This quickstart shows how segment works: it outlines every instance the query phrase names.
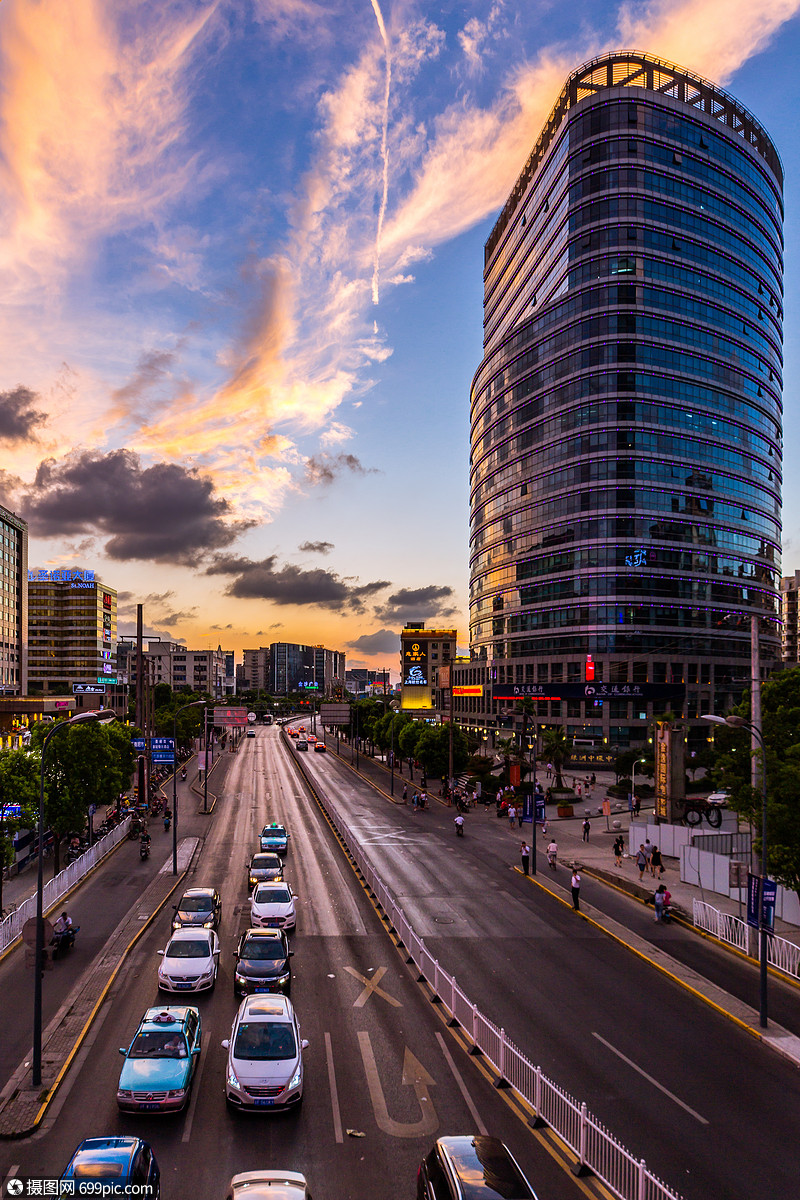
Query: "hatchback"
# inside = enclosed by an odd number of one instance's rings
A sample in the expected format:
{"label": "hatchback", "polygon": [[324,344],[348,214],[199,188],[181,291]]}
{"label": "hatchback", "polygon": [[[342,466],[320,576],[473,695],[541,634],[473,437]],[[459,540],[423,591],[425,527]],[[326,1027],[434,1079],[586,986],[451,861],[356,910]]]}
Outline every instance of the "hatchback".
{"label": "hatchback", "polygon": [[535,1193],[508,1149],[498,1138],[484,1135],[441,1137],[420,1165],[417,1178],[417,1200],[537,1200]]}
{"label": "hatchback", "polygon": [[309,1043],[302,1040],[293,1006],[287,996],[249,996],[242,1001],[233,1024],[230,1038],[221,1043],[229,1051],[226,1072],[226,1101],[231,1109],[280,1109],[296,1108],[302,1102],[303,1084],[302,1052]]}
{"label": "hatchback", "polygon": [[69,1186],[59,1190],[59,1195],[99,1195],[104,1184],[155,1200],[160,1200],[160,1171],[150,1144],[140,1138],[132,1136],[89,1137],[80,1143],[61,1177],[62,1181],[74,1181]]}

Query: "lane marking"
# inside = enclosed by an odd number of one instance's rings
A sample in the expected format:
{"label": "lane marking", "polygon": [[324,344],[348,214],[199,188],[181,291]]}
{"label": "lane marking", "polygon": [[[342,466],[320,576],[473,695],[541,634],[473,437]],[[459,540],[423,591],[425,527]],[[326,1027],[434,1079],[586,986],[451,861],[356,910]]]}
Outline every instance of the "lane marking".
{"label": "lane marking", "polygon": [[[182,1135],[182,1142],[185,1143],[189,1141],[191,1134],[194,1117],[198,1099],[200,1092],[200,1082],[206,1061],[207,1053],[201,1052],[201,1058],[194,1079],[192,1087],[193,1091],[187,1112],[184,1131]],[[204,1048],[208,1045],[207,1038],[208,1036],[206,1030],[202,1029],[201,1031]]]}
{"label": "lane marking", "polygon": [[379,995],[394,1007],[402,1007],[402,1003],[377,986],[388,968],[383,966],[378,968],[371,979],[366,978],[347,964],[344,969],[364,985],[364,989],[354,1002],[353,1007],[363,1007],[370,995],[375,994]]}
{"label": "lane marking", "polygon": [[481,1135],[487,1135],[488,1131],[483,1122],[461,1075],[451,1055],[441,1032],[437,1031],[435,1035],[446,1061],[449,1066],[471,1115],[476,1128]]}
{"label": "lane marking", "polygon": [[599,1041],[655,1087],[703,1125],[708,1125],[709,1121],[703,1117],[660,1083],[659,1081],[647,1073],[632,1060],[623,1054],[617,1048],[596,1032],[591,1035]]}
{"label": "lane marking", "polygon": [[331,1100],[335,1139],[336,1143],[343,1143],[343,1133],[336,1081],[332,1049],[331,1037],[329,1032],[325,1032],[324,1035],[328,1074],[329,1087],[331,1095]]}
{"label": "lane marking", "polygon": [[366,1031],[359,1031],[358,1038],[371,1102],[378,1127],[388,1135],[405,1139],[432,1135],[438,1129],[439,1120],[428,1090],[435,1082],[409,1049],[405,1046],[401,1083],[406,1086],[413,1086],[420,1108],[421,1116],[418,1121],[410,1123],[396,1121],[389,1116],[385,1098],[369,1035]]}

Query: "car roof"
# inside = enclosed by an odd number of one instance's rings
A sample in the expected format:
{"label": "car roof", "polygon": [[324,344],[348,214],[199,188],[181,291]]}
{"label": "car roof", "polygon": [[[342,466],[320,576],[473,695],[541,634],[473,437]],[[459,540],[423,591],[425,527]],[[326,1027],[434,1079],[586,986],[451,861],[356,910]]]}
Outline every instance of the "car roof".
{"label": "car roof", "polygon": [[140,1138],[132,1136],[120,1136],[118,1137],[97,1137],[85,1139],[76,1149],[72,1157],[72,1162],[79,1158],[84,1163],[92,1161],[105,1163],[110,1161],[122,1163],[127,1165],[135,1152],[142,1143]]}
{"label": "car roof", "polygon": [[262,832],[266,834],[268,830],[272,829],[277,830],[283,830],[285,833],[285,825],[281,822],[272,821],[265,823],[264,827]]}
{"label": "car roof", "polygon": [[465,1200],[486,1196],[506,1197],[510,1200],[536,1200],[536,1197],[507,1148],[500,1139],[486,1135],[466,1135],[462,1136],[448,1136],[438,1139],[437,1144],[441,1154],[448,1162],[453,1173],[461,1184]]}
{"label": "car roof", "polygon": [[306,1178],[298,1172],[281,1170],[256,1170],[235,1175],[231,1180],[229,1190],[235,1192],[239,1189],[254,1200],[293,1200],[299,1188],[302,1197],[306,1195]]}
{"label": "car roof", "polygon": [[293,1013],[291,1001],[286,996],[275,994],[250,995],[242,1001],[239,1012],[240,1019],[290,1019]]}
{"label": "car roof", "polygon": [[211,931],[198,927],[189,926],[174,930],[171,936],[171,941],[192,941],[199,938],[211,941],[210,935]]}
{"label": "car roof", "polygon": [[280,863],[280,858],[274,851],[257,851],[253,853],[251,861],[255,861],[257,859],[265,859],[274,860]]}
{"label": "car roof", "polygon": [[140,1024],[142,1027],[148,1025],[155,1029],[182,1029],[189,1014],[193,1012],[199,1015],[199,1010],[189,1006],[168,1006],[150,1008],[145,1013]]}
{"label": "car roof", "polygon": [[287,889],[291,892],[290,884],[284,880],[266,880],[258,883],[257,888],[257,893],[263,896],[279,889]]}
{"label": "car roof", "polygon": [[276,928],[252,927],[242,932],[241,938],[247,938],[251,937],[256,939],[263,940],[271,939],[274,940],[281,940],[286,936],[283,930]]}
{"label": "car roof", "polygon": [[182,899],[190,897],[212,897],[216,896],[216,889],[212,887],[205,887],[201,886],[188,889],[183,893]]}

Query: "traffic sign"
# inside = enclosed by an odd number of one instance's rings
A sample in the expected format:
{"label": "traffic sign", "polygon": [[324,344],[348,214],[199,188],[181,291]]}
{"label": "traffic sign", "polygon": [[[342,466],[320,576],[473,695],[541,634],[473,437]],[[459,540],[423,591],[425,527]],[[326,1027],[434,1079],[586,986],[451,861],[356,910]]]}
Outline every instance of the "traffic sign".
{"label": "traffic sign", "polygon": [[323,725],[349,725],[351,717],[351,709],[349,704],[345,703],[324,703],[320,705],[319,716],[320,720]]}
{"label": "traffic sign", "polygon": [[215,727],[245,727],[247,724],[247,709],[242,707],[215,707],[213,711],[213,723]]}
{"label": "traffic sign", "polygon": [[74,694],[105,694],[106,690],[105,682],[101,683],[91,684],[73,683],[72,688]]}
{"label": "traffic sign", "polygon": [[151,738],[151,751],[169,751],[173,753],[175,748],[175,742],[173,738],[161,737]]}
{"label": "traffic sign", "polygon": [[146,740],[141,738],[132,739],[132,747],[137,753],[141,753],[145,752],[146,748]]}
{"label": "traffic sign", "polygon": [[101,676],[97,678],[97,684],[108,684],[115,685],[119,682],[116,676]]}
{"label": "traffic sign", "polygon": [[153,763],[174,764],[175,760],[174,751],[155,751],[151,753],[151,760]]}

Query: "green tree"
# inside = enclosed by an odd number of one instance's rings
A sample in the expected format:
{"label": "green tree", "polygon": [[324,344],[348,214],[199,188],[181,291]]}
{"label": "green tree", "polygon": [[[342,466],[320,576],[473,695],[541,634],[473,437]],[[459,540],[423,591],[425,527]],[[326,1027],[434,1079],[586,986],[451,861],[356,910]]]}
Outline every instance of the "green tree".
{"label": "green tree", "polygon": [[398,738],[399,750],[408,761],[413,775],[413,762],[418,759],[417,746],[425,725],[412,719],[401,730]]}
{"label": "green tree", "polygon": [[[20,749],[0,752],[0,913],[3,906],[2,884],[3,870],[13,862],[13,837],[21,829],[34,828],[37,823],[40,780],[40,760],[38,754]],[[6,811],[9,805],[20,805],[20,815],[12,815]]]}
{"label": "green tree", "polygon": [[555,786],[557,790],[563,789],[564,785],[562,775],[563,768],[569,759],[572,749],[572,741],[567,736],[563,726],[546,730],[543,740],[542,756],[545,761],[552,763],[555,775]]}
{"label": "green tree", "polygon": [[[449,761],[449,728],[447,724],[441,725],[424,725],[415,745],[415,753],[427,776],[446,779]],[[469,757],[467,740],[462,730],[455,726],[453,730],[453,766],[455,775],[463,771]]]}

